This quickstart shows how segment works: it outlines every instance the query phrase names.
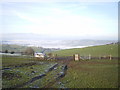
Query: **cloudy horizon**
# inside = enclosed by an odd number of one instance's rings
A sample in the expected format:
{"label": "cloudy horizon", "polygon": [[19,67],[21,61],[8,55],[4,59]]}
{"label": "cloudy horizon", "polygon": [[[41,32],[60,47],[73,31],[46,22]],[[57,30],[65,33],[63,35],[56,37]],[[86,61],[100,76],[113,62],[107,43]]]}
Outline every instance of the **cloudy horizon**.
{"label": "cloudy horizon", "polygon": [[[8,2],[3,3],[5,2],[1,3],[1,7],[0,11],[3,13],[0,13],[1,21],[0,26],[2,30],[2,34],[6,34],[11,33],[9,34],[23,33],[25,34],[30,33],[36,35],[36,34],[39,35],[44,36],[44,38],[48,38],[65,39],[94,39],[113,40],[117,40],[118,38],[118,3],[116,2],[92,2],[88,3],[74,2],[51,2],[47,3],[39,2]],[[24,34],[23,36],[20,37],[24,37]]]}

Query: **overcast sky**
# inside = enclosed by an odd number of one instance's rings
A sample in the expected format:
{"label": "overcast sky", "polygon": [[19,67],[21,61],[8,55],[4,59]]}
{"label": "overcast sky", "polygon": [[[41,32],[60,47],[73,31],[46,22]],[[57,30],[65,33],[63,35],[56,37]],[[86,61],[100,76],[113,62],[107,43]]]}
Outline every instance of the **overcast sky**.
{"label": "overcast sky", "polygon": [[90,2],[86,3],[80,2],[3,2],[5,3],[1,3],[0,16],[0,18],[2,22],[0,22],[0,28],[2,29],[2,33],[31,33],[43,35],[46,35],[46,37],[50,35],[54,37],[55,38],[59,37],[64,38],[90,38],[112,39],[115,39],[115,41],[118,37],[118,3],[116,2]]}

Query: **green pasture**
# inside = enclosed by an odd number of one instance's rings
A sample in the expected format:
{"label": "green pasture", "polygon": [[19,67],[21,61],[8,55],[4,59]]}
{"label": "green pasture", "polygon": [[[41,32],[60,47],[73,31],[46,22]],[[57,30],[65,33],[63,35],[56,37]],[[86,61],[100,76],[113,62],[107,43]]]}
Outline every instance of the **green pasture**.
{"label": "green pasture", "polygon": [[13,66],[22,64],[27,63],[29,63],[36,60],[33,58],[29,58],[18,56],[4,56],[6,55],[0,57],[2,57],[2,67],[9,66]]}
{"label": "green pasture", "polygon": [[90,54],[92,56],[99,56],[97,57],[102,56],[106,56],[104,55],[108,56],[106,55],[112,55],[113,57],[117,57],[118,55],[118,44],[110,44],[112,45],[107,45],[93,46],[84,48],[80,48],[68,49],[57,51],[53,52],[53,54],[57,54],[59,56],[73,56],[73,54],[77,53],[81,55],[82,56],[88,56]]}
{"label": "green pasture", "polygon": [[[58,61],[59,64],[56,70],[52,70],[52,71],[46,74],[46,76],[41,79],[34,81],[34,82],[24,86],[23,88],[34,88],[36,87],[41,88],[48,85],[51,82],[56,82],[50,86],[48,87],[53,88],[96,88],[117,88],[119,83],[118,82],[118,60],[107,60],[101,59],[102,60],[97,60],[93,59],[95,60],[85,60],[75,61],[71,61],[68,63],[68,67],[67,74],[62,78],[58,81],[55,81],[55,77],[57,77],[56,75],[61,72],[61,67],[63,63],[59,63]],[[32,78],[44,73],[46,69],[47,69],[56,63],[56,61],[55,60],[47,61],[40,61],[32,57],[13,56],[1,56],[0,57],[2,57],[2,68],[12,68],[14,69],[8,70],[2,70],[2,73],[6,74],[6,76],[2,78],[2,82],[3,88],[6,88],[13,87],[16,85],[18,85],[30,80]],[[62,50],[54,52],[53,53],[58,55],[59,56],[71,56],[76,53],[77,53],[83,56],[87,56],[87,55],[91,54],[91,56],[99,56],[110,55],[110,53],[113,57],[117,57],[118,55],[118,45],[116,44],[113,44],[109,45],[105,45],[89,47],[84,48],[70,49]],[[28,66],[24,66],[15,68],[12,67],[19,66],[25,64],[34,63],[38,63],[34,65]],[[37,65],[41,62],[46,63],[46,64],[41,65]],[[34,71],[36,73],[31,73]],[[9,76],[10,74],[10,78]]]}
{"label": "green pasture", "polygon": [[[70,63],[69,68],[65,77],[59,81],[65,86],[63,87],[70,88],[117,88],[118,86],[118,66],[117,62],[119,61],[116,60],[92,60],[88,61],[82,61],[78,62],[72,61]],[[57,83],[53,85],[54,88],[58,88],[61,86]]]}

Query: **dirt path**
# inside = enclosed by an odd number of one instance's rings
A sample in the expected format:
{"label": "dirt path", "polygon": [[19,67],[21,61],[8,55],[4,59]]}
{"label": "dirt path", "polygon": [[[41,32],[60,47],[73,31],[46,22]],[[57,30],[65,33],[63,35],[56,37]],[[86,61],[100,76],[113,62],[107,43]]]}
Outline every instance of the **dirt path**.
{"label": "dirt path", "polygon": [[[12,68],[11,65],[7,66],[7,68],[5,67],[2,68],[2,70],[8,70],[16,68],[24,67],[28,66],[37,65],[37,63],[36,62],[33,62],[29,63],[25,63],[17,65],[12,65]],[[8,69],[8,67],[9,67],[9,68]]]}
{"label": "dirt path", "polygon": [[30,80],[18,85],[11,87],[12,88],[21,88],[25,86],[25,85],[29,85],[29,84],[34,82],[35,81],[39,79],[41,79],[47,75],[47,73],[51,72],[55,67],[57,67],[58,64],[56,64],[54,65],[48,69],[46,73],[44,74],[39,75],[30,79]]}
{"label": "dirt path", "polygon": [[44,88],[50,88],[61,79],[64,78],[65,74],[66,76],[66,71],[64,74],[62,74],[56,78],[52,81],[48,83],[48,84],[43,87]]}
{"label": "dirt path", "polygon": [[[50,88],[56,83],[60,81],[58,80],[61,80],[63,78],[65,78],[63,77],[67,74],[67,70],[68,68],[64,70],[64,74],[62,74],[56,78],[52,81],[48,83],[48,84],[43,87],[44,88]],[[67,67],[70,62],[70,60],[62,60],[57,62],[60,64],[62,64],[66,66]]]}

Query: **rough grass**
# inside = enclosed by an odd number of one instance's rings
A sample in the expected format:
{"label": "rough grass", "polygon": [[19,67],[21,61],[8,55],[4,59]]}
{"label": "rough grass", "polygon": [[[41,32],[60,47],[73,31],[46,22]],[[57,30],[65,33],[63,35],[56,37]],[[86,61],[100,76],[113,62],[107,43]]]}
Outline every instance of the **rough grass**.
{"label": "rough grass", "polygon": [[53,53],[58,55],[59,56],[73,56],[73,54],[77,53],[81,55],[82,56],[89,56],[87,55],[91,54],[91,56],[99,56],[97,57],[107,55],[112,55],[113,57],[117,57],[118,55],[118,44],[112,44],[110,45],[105,45],[95,46],[83,48],[68,49],[67,49],[53,52]]}
{"label": "rough grass", "polygon": [[[82,60],[80,61],[70,61],[69,65],[68,63],[68,68],[67,73],[64,78],[60,79],[61,84],[57,82],[50,87],[53,88],[58,88],[62,87],[62,85],[67,88],[117,88],[118,86],[118,60]],[[53,52],[58,54],[58,56],[70,56],[76,53],[78,53],[81,55],[86,55],[91,54],[92,56],[107,55],[111,54],[113,56],[118,56],[118,46],[113,44],[111,45],[106,45],[90,47],[77,49],[73,49],[63,50],[57,52]],[[35,76],[39,74],[37,73],[42,73],[42,69],[44,71],[47,66],[43,66],[39,67],[40,66],[33,65],[34,71],[38,71],[36,74],[32,75],[29,77],[24,74],[30,74],[32,70],[28,67],[25,67],[17,69],[18,68],[11,70],[13,71],[7,71],[7,73],[12,72],[9,74],[14,76],[14,74],[17,71],[21,71],[24,73],[18,73],[18,76],[15,76],[15,77],[11,82],[10,80],[6,80],[6,78],[4,78],[3,83],[3,85],[7,85],[6,84],[9,86],[3,86],[6,87],[10,87],[16,84],[23,83],[24,82],[30,79],[30,77],[34,77]],[[11,67],[16,65],[20,65],[25,63],[29,63],[34,61],[37,59],[32,58],[18,57],[14,57],[4,56],[3,55],[2,60],[3,67]],[[35,82],[30,84],[30,86],[28,85],[24,87],[26,88],[30,87],[32,88],[36,85],[40,86],[38,87],[44,87],[42,86],[47,85],[47,83],[52,81],[56,73],[57,72],[55,71],[53,71],[47,74],[49,75],[44,77],[47,77],[40,80],[35,81]],[[54,62],[52,61],[44,61],[47,62]],[[22,76],[22,78],[15,78],[18,77],[19,77]],[[61,70],[59,69],[58,69],[59,71],[56,71],[58,72]],[[16,81],[20,81],[18,82],[16,83]]]}
{"label": "rough grass", "polygon": [[53,80],[55,83],[55,77],[56,79],[58,72],[59,74],[61,70],[62,72],[61,66],[63,65],[58,65],[56,70],[53,70],[47,73],[46,72],[46,76],[40,79],[35,81],[35,82],[28,84],[30,85],[26,85],[22,88],[33,88],[37,87],[38,88],[42,88],[46,86],[50,83],[53,83]]}
{"label": "rough grass", "polygon": [[[4,88],[8,88],[13,87],[17,85],[21,85],[26,82],[37,76],[41,75],[41,74],[45,73],[45,70],[47,70],[57,62],[52,61],[54,62],[44,61],[40,61],[33,58],[18,57],[14,57],[4,56],[3,59],[3,64],[2,68],[12,68],[9,70],[10,69],[6,70],[2,70],[2,74],[4,75],[2,79],[3,80],[2,83],[2,87]],[[35,63],[37,64],[32,64],[34,65],[30,64],[29,66],[29,63]],[[14,67],[16,66],[22,66],[20,67]],[[28,65],[26,64],[27,62],[28,64]]]}
{"label": "rough grass", "polygon": [[29,58],[21,57],[17,57],[13,56],[15,57],[11,56],[13,57],[9,56],[2,56],[2,67],[8,66],[19,65],[25,63],[29,63],[35,60],[34,58]]}
{"label": "rough grass", "polygon": [[[6,73],[6,76],[5,74],[6,77],[3,77],[3,84],[2,82],[3,88],[8,88],[13,87],[17,85],[21,85],[26,82],[31,80],[33,78],[37,76],[39,76],[39,75],[44,73],[46,69],[48,69],[52,64],[48,66],[47,64],[43,65],[34,65],[26,67],[14,68],[16,69],[9,70],[5,70],[3,74]],[[12,76],[11,74],[15,75],[17,76]],[[32,73],[33,72],[35,73]],[[8,75],[10,76],[7,76]]]}
{"label": "rough grass", "polygon": [[[59,81],[62,82],[63,85],[67,88],[117,88],[118,86],[118,66],[117,62],[119,61],[116,60],[92,60],[88,61],[82,61],[78,62],[72,61],[69,63],[67,74],[64,78]],[[55,88],[59,88],[59,84],[57,82],[53,87]]]}

